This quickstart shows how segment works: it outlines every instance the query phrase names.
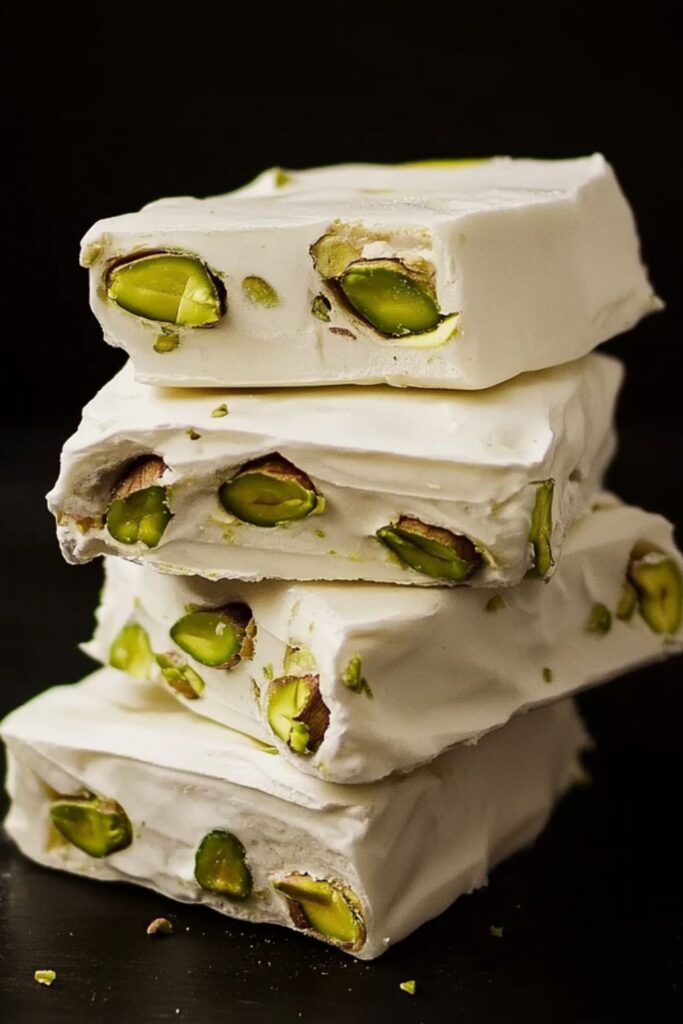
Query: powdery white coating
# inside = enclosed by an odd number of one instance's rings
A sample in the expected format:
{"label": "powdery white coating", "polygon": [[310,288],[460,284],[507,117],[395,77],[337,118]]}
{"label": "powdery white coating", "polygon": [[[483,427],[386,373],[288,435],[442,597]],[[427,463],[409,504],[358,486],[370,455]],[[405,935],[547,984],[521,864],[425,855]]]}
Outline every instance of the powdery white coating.
{"label": "powdery white coating", "polygon": [[[641,263],[634,219],[612,170],[601,155],[554,161],[500,158],[450,168],[350,165],[292,172],[283,187],[272,171],[236,193],[204,199],[178,197],[151,204],[139,212],[100,221],[83,238],[82,261],[90,266],[90,300],[108,342],[124,348],[133,358],[139,380],[173,386],[290,386],[349,383],[466,389],[486,388],[522,373],[574,360],[660,306]],[[440,346],[423,348],[425,338],[386,339],[340,304],[315,268],[308,249],[339,220],[363,237],[362,258],[426,259],[434,268],[438,302],[442,313],[457,313],[457,332]],[[229,313],[212,329],[179,330],[180,344],[173,352],[158,353],[152,348],[160,326],[127,313],[107,299],[104,279],[111,263],[134,251],[179,250],[200,256],[225,283]],[[242,292],[242,279],[253,274],[269,282],[281,299],[275,308],[256,307]],[[333,302],[330,322],[322,322],[310,312],[313,300],[321,291]]]}
{"label": "powdery white coating", "polygon": [[[0,729],[10,754],[8,789],[13,801],[5,828],[25,854],[42,864],[99,879],[136,882],[184,902],[200,902],[239,919],[292,926],[283,898],[273,891],[271,881],[295,871],[348,883],[362,902],[368,939],[357,955],[369,960],[445,909],[455,898],[485,883],[488,870],[500,860],[533,841],[546,822],[557,799],[577,777],[577,755],[587,744],[587,736],[571,704],[565,702],[519,718],[475,747],[460,748],[413,774],[362,787],[340,787],[304,776],[281,759],[258,751],[244,739],[185,711],[159,689],[142,687],[111,669],[98,672],[79,684],[51,689],[8,717]],[[119,801],[133,823],[133,845],[102,860],[94,860],[73,846],[55,843],[49,825],[49,804],[56,794],[75,795],[87,790]],[[253,896],[239,904],[200,889],[193,880],[194,853],[204,834],[215,828],[230,830],[242,841],[254,882]]]}
{"label": "powdery white coating", "polygon": [[[470,579],[473,586],[507,586],[519,582],[530,565],[529,527],[538,481],[555,478],[552,548],[557,562],[567,526],[589,505],[615,447],[612,418],[623,367],[611,357],[592,355],[567,366],[525,376],[487,392],[465,393],[346,388],[241,392],[160,390],[135,382],[130,363],[86,406],[80,428],[64,445],[60,477],[47,500],[58,521],[58,536],[66,560],[79,564],[101,554],[116,554],[163,571],[211,578],[355,579],[432,586],[441,582],[404,565],[375,537],[377,529],[406,514],[466,536],[488,553],[487,563]],[[244,462],[276,451],[309,475],[327,501],[325,512],[270,529],[242,523],[220,507],[217,490]],[[174,515],[156,548],[120,544],[103,526],[82,521],[106,513],[113,482],[131,460],[151,452],[161,457],[169,468],[162,481],[170,486],[169,506]],[[219,419],[210,414],[224,403],[230,412]]]}
{"label": "powdery white coating", "polygon": [[[154,651],[182,653],[168,633],[190,604],[213,609],[237,601],[250,605],[257,628],[253,658],[229,670],[210,669],[183,654],[207,683],[200,699],[177,698],[194,712],[235,728],[255,731],[264,740],[276,744],[298,769],[338,783],[365,783],[428,761],[456,743],[475,740],[483,733],[504,724],[514,714],[608,680],[648,662],[681,652],[682,638],[656,635],[636,612],[628,623],[614,617],[635,542],[646,540],[683,565],[672,539],[672,528],[662,517],[619,504],[610,495],[602,495],[599,509],[587,515],[570,529],[559,569],[548,585],[533,579],[493,596],[505,606],[487,611],[490,594],[464,590],[420,590],[375,585],[208,582],[196,578],[168,577],[117,559],[107,559],[107,577],[94,638],[84,650],[106,665],[114,639],[127,622],[137,622],[147,631]],[[273,734],[267,722],[268,678],[315,673],[331,718],[321,745],[313,755],[296,755]],[[605,635],[586,632],[587,617],[598,602],[613,612],[612,629]],[[349,689],[342,679],[353,657],[360,656],[362,672],[373,697]],[[166,686],[154,665],[149,676]],[[551,682],[544,681],[544,668],[552,672]],[[300,651],[292,658],[287,647]]]}

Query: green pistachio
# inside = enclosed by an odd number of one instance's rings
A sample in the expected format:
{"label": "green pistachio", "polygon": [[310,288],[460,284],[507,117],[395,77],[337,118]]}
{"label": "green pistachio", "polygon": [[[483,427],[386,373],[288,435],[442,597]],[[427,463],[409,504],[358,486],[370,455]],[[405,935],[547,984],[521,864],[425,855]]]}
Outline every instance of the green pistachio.
{"label": "green pistachio", "polygon": [[155,340],[153,347],[154,351],[160,354],[167,353],[176,349],[179,345],[179,339],[178,335],[172,334],[165,334],[161,333]]}
{"label": "green pistachio", "polygon": [[636,611],[638,604],[638,595],[635,587],[627,578],[623,584],[618,603],[616,613],[617,620],[626,621],[630,621]]}
{"label": "green pistachio", "polygon": [[226,403],[222,403],[211,411],[211,418],[221,418],[228,415],[229,411]]}
{"label": "green pistachio", "polygon": [[190,700],[199,699],[205,688],[205,683],[201,676],[174,652],[168,652],[164,654],[157,654],[155,657],[163,678],[174,691]]}
{"label": "green pistachio", "polygon": [[403,562],[415,570],[435,578],[455,583],[464,583],[483,565],[483,557],[469,538],[439,527],[426,524],[414,517],[402,515],[396,523],[378,529],[376,536],[384,544]]}
{"label": "green pistachio", "polygon": [[410,270],[398,259],[359,260],[348,266],[338,280],[339,287],[348,302],[361,317],[383,334],[398,337],[409,334],[417,334],[435,329],[442,318],[432,287],[427,277]]}
{"label": "green pistachio", "polygon": [[168,935],[173,934],[173,927],[171,922],[165,918],[159,917],[154,919],[153,919],[147,927],[146,934],[151,936],[162,935]]}
{"label": "green pistachio", "polygon": [[293,179],[290,173],[282,168],[278,167],[273,169],[274,172],[273,177],[273,182],[276,188],[281,188],[291,183]]}
{"label": "green pistachio", "polygon": [[172,516],[167,504],[167,489],[157,483],[166,468],[163,460],[156,456],[145,456],[129,466],[114,488],[112,500],[106,515],[107,529],[113,538],[123,544],[129,545],[141,542],[150,549],[158,544]]}
{"label": "green pistachio", "polygon": [[170,635],[174,642],[186,653],[202,664],[210,667],[230,669],[236,666],[244,655],[244,645],[249,639],[248,634],[254,632],[253,620],[250,609],[244,604],[235,603],[213,610],[198,610],[187,614],[174,623],[170,630]]}
{"label": "green pistachio", "polygon": [[302,519],[313,513],[324,512],[325,502],[308,476],[279,454],[275,453],[245,464],[219,488],[219,499],[224,509],[241,520],[259,527],[273,527],[281,523]]}
{"label": "green pistachio", "polygon": [[552,683],[554,678],[552,668],[545,666],[542,671],[542,678],[545,683]]}
{"label": "green pistachio", "polygon": [[153,660],[153,654],[149,637],[145,629],[137,623],[128,623],[120,631],[112,643],[109,653],[109,664],[136,679],[144,681],[149,679]]}
{"label": "green pistachio", "polygon": [[272,730],[278,738],[288,745],[293,752],[304,755],[314,753],[322,743],[329,721],[329,711],[320,694],[318,675],[284,675],[270,682],[267,693],[267,719]]}
{"label": "green pistachio", "polygon": [[91,796],[81,797],[61,797],[54,801],[50,808],[50,818],[53,825],[68,842],[94,858],[102,858],[131,846],[133,839],[132,827],[129,819],[121,805],[115,801],[104,798]]}
{"label": "green pistachio", "polygon": [[670,635],[675,634],[681,626],[683,607],[683,581],[679,567],[674,560],[651,546],[640,544],[634,549],[627,571],[627,578],[636,591],[639,614],[655,633]]}
{"label": "green pistachio", "polygon": [[279,304],[279,298],[278,294],[272,286],[262,278],[255,276],[246,276],[242,282],[242,289],[245,296],[250,303],[267,308],[273,308]]}
{"label": "green pistachio", "polygon": [[496,594],[489,598],[484,607],[487,612],[492,613],[506,608],[507,606],[505,600],[501,594]]}
{"label": "green pistachio", "polygon": [[126,311],[149,320],[188,327],[206,327],[215,324],[225,312],[225,291],[220,281],[199,258],[171,252],[155,252],[130,257],[114,265],[109,271],[106,278],[107,295],[110,300]]}
{"label": "green pistachio", "polygon": [[311,312],[315,317],[324,322],[330,322],[331,318],[330,312],[331,310],[331,303],[323,294],[319,294],[314,299],[311,308]]}
{"label": "green pistachio", "polygon": [[417,985],[415,979],[412,979],[401,982],[398,987],[403,991],[412,996],[416,994]]}
{"label": "green pistachio", "polygon": [[289,643],[286,648],[283,660],[283,668],[285,674],[298,674],[315,673],[317,670],[317,665],[315,657],[311,649],[303,644],[295,644]]}
{"label": "green pistachio", "polygon": [[205,890],[236,900],[245,900],[252,893],[252,876],[246,861],[246,856],[244,847],[237,837],[229,832],[221,830],[212,830],[204,836],[196,851],[194,875],[198,885]]}
{"label": "green pistachio", "polygon": [[357,952],[365,944],[366,934],[361,903],[356,894],[347,886],[337,882],[316,879],[305,873],[292,873],[284,878],[272,882],[273,888],[287,898],[291,917],[296,927],[314,932],[318,936]]}
{"label": "green pistachio", "polygon": [[610,631],[612,623],[612,614],[605,604],[599,602],[593,605],[585,626],[586,632],[596,633],[601,635],[605,635]]}
{"label": "green pistachio", "polygon": [[527,575],[542,578],[546,576],[554,564],[551,543],[553,525],[552,516],[552,510],[554,487],[554,482],[552,478],[539,483],[537,486],[528,539],[532,547],[532,566]]}
{"label": "green pistachio", "polygon": [[102,254],[103,250],[103,245],[99,243],[87,243],[81,250],[79,258],[79,263],[81,267],[88,268],[98,261]]}
{"label": "green pistachio", "polygon": [[50,987],[56,979],[57,976],[55,970],[45,969],[43,970],[36,970],[34,973],[34,980],[39,984]]}
{"label": "green pistachio", "polygon": [[369,698],[373,697],[371,689],[362,673],[362,663],[360,655],[354,655],[350,659],[345,670],[342,675],[342,683],[355,693],[360,694],[365,693]]}

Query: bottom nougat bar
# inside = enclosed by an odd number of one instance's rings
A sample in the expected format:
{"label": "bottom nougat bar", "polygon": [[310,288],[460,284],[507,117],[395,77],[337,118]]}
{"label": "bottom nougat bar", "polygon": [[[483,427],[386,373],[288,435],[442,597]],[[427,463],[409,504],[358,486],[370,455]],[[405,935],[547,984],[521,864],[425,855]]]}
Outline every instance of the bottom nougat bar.
{"label": "bottom nougat bar", "polygon": [[13,802],[5,826],[24,853],[42,864],[98,879],[139,883],[180,901],[200,903],[242,920],[283,924],[330,943],[358,957],[369,960],[442,911],[459,896],[484,884],[489,870],[503,858],[531,843],[545,824],[557,800],[579,776],[578,756],[590,741],[572,704],[566,701],[518,717],[476,745],[457,747],[412,773],[361,786],[331,784],[303,774],[261,742],[188,713],[163,690],[142,685],[111,669],[100,670],[80,683],[51,689],[10,715],[0,727],[9,753],[8,789]]}

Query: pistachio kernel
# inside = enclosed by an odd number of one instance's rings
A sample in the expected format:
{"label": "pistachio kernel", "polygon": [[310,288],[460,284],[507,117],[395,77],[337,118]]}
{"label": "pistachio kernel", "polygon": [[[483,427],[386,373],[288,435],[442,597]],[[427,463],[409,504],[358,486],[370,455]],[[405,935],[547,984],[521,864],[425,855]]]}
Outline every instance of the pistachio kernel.
{"label": "pistachio kernel", "polygon": [[300,674],[315,673],[317,670],[317,664],[315,656],[310,648],[305,645],[298,643],[289,643],[286,648],[283,660],[283,669],[285,674],[291,674],[295,675]]}
{"label": "pistachio kernel", "polygon": [[245,296],[252,304],[268,308],[275,308],[279,303],[279,296],[275,289],[266,281],[262,278],[257,276],[246,276],[242,282],[242,289]]}
{"label": "pistachio kernel", "polygon": [[221,418],[227,416],[229,412],[228,408],[226,403],[222,403],[211,411],[211,418]]}
{"label": "pistachio kernel", "polygon": [[398,987],[403,991],[412,996],[416,994],[417,985],[415,979],[412,979],[401,982]]}
{"label": "pistachio kernel", "polygon": [[275,188],[281,188],[289,184],[293,181],[292,175],[282,168],[278,167],[274,168],[273,181]]}
{"label": "pistachio kernel", "polygon": [[267,720],[274,734],[295,753],[305,755],[314,753],[322,742],[329,723],[330,713],[321,696],[319,686],[319,677],[315,675],[285,675],[272,680],[269,684],[267,694]]}
{"label": "pistachio kernel", "polygon": [[79,263],[81,267],[88,268],[95,264],[101,256],[103,251],[103,245],[99,243],[88,243],[82,247],[79,257]]}
{"label": "pistachio kernel", "polygon": [[201,438],[201,434],[191,427],[186,430],[186,433],[190,440],[194,441]]}
{"label": "pistachio kernel", "polygon": [[455,583],[464,583],[483,565],[483,557],[471,540],[463,535],[453,533],[449,530],[424,523],[415,517],[402,515],[396,523],[383,527],[377,531],[376,537],[403,562],[417,571],[435,578]]}
{"label": "pistachio kernel", "polygon": [[627,579],[635,589],[639,614],[655,633],[667,635],[674,635],[680,629],[683,610],[683,581],[679,567],[673,559],[662,552],[652,549],[641,554],[643,547],[637,545],[632,554],[627,571]]}
{"label": "pistachio kernel", "polygon": [[107,529],[111,536],[120,543],[128,545],[142,543],[150,549],[158,544],[172,516],[167,504],[167,490],[157,482],[167,468],[162,459],[156,456],[143,456],[128,467],[113,489],[112,499],[105,517]]}
{"label": "pistachio kernel", "polygon": [[90,856],[96,858],[102,858],[131,846],[133,838],[131,823],[123,808],[116,801],[100,797],[84,796],[82,797],[60,797],[53,802],[50,808],[51,823],[67,841]]}
{"label": "pistachio kernel", "polygon": [[622,621],[630,621],[632,618],[638,606],[638,595],[635,587],[627,578],[623,583],[616,611],[616,618]]}
{"label": "pistachio kernel", "polygon": [[163,935],[168,935],[173,934],[173,927],[171,922],[167,919],[162,917],[154,918],[147,927],[146,934],[150,936]]}
{"label": "pistachio kernel", "polygon": [[354,655],[350,659],[341,677],[343,684],[355,693],[360,694],[364,693],[370,698],[374,697],[372,691],[367,681],[362,674],[362,661],[360,655]]}
{"label": "pistachio kernel", "polygon": [[532,565],[527,575],[539,578],[545,577],[555,563],[553,558],[551,543],[553,525],[552,516],[552,509],[554,489],[554,479],[549,479],[541,482],[537,485],[528,538],[532,548]]}
{"label": "pistachio kernel", "polygon": [[486,612],[493,613],[505,609],[507,605],[505,600],[501,594],[497,593],[488,599],[484,607]]}
{"label": "pistachio kernel", "polygon": [[272,882],[273,888],[287,898],[292,923],[298,928],[313,932],[316,936],[353,951],[361,949],[367,939],[361,902],[351,888],[339,882],[316,879],[305,873],[293,873]]}
{"label": "pistachio kernel", "polygon": [[235,834],[222,830],[212,830],[206,834],[199,844],[195,856],[194,876],[197,883],[202,889],[236,900],[246,900],[252,892],[252,875],[246,863],[246,850]]}
{"label": "pistachio kernel", "polygon": [[551,668],[547,666],[545,666],[542,671],[542,677],[544,682],[549,684],[553,682],[553,672]]}
{"label": "pistachio kernel", "polygon": [[325,506],[325,500],[307,475],[276,452],[245,464],[219,488],[219,499],[224,509],[242,521],[261,527],[273,527],[281,523],[302,519],[313,513],[323,513]]}
{"label": "pistachio kernel", "polygon": [[249,654],[253,649],[248,642],[255,632],[252,614],[248,606],[239,602],[216,609],[199,610],[188,613],[174,623],[170,630],[171,639],[187,654],[202,664],[210,667],[230,669],[234,668],[245,655],[245,646]]}
{"label": "pistachio kernel", "polygon": [[161,671],[162,677],[174,691],[190,700],[198,699],[202,694],[205,688],[205,680],[179,656],[173,651],[155,655],[155,659]]}
{"label": "pistachio kernel", "polygon": [[312,303],[311,310],[312,314],[318,319],[327,323],[331,321],[331,302],[322,294],[318,294],[314,299]]}
{"label": "pistachio kernel", "polygon": [[56,979],[57,975],[55,971],[50,969],[39,970],[34,971],[34,980],[39,984],[50,987]]}
{"label": "pistachio kernel", "polygon": [[175,334],[164,334],[162,333],[156,337],[153,347],[154,351],[160,354],[168,353],[176,349],[179,345],[179,337]]}
{"label": "pistachio kernel", "polygon": [[171,252],[152,252],[128,257],[112,265],[106,276],[106,289],[108,298],[122,309],[144,319],[188,327],[207,327],[216,323],[225,311],[225,289],[220,281],[199,258]]}
{"label": "pistachio kernel", "polygon": [[491,925],[489,928],[489,932],[492,937],[501,939],[504,935],[504,930],[503,926],[499,926]]}
{"label": "pistachio kernel", "polygon": [[335,233],[328,233],[311,246],[310,251],[316,271],[325,279],[336,279],[343,273],[347,266],[361,256],[362,248],[360,244]]}
{"label": "pistachio kernel", "polygon": [[384,259],[380,260],[358,260],[350,264],[338,279],[338,285],[346,300],[359,316],[383,334],[396,337],[430,331],[437,327],[442,317],[432,286],[427,276],[410,269],[399,259]]}
{"label": "pistachio kernel", "polygon": [[605,635],[610,631],[612,623],[612,614],[605,604],[599,602],[594,604],[586,622],[585,628],[587,632]]}
{"label": "pistachio kernel", "polygon": [[109,664],[136,679],[144,681],[149,679],[154,657],[149,637],[145,629],[137,623],[127,623],[120,631],[112,643],[109,652]]}

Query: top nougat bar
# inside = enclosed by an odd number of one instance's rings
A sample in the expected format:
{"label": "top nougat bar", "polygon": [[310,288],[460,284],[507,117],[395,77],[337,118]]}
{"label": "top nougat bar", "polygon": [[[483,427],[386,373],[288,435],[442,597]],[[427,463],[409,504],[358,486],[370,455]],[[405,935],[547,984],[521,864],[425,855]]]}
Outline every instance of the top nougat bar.
{"label": "top nougat bar", "polygon": [[660,306],[639,257],[638,239],[632,213],[609,164],[599,154],[584,158],[552,161],[506,158],[395,166],[357,164],[300,171],[270,170],[236,193],[203,199],[182,197],[159,200],[134,213],[98,221],[83,239],[81,262],[90,269],[90,302],[107,341],[128,351],[140,381],[168,386],[258,387],[350,383],[460,389],[483,389],[527,372],[574,360]]}

